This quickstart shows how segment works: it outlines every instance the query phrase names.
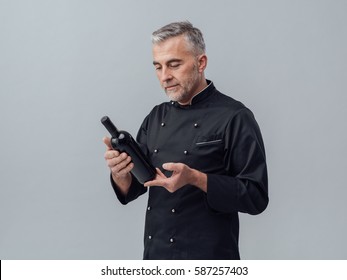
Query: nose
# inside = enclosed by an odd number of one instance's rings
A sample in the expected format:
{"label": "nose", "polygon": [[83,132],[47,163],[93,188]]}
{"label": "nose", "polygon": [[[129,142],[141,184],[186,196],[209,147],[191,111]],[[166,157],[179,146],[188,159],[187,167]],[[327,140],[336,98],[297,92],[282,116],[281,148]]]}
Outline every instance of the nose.
{"label": "nose", "polygon": [[159,74],[159,78],[162,83],[169,81],[173,78],[170,70],[168,67],[163,67],[161,73]]}

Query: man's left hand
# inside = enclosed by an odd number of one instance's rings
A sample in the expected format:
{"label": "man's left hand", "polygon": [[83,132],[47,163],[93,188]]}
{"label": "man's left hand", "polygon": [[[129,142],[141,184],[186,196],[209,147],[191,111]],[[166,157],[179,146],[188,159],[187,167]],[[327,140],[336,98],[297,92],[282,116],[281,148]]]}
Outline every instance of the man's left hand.
{"label": "man's left hand", "polygon": [[163,164],[163,169],[173,172],[170,177],[166,177],[159,168],[156,168],[157,174],[154,180],[146,182],[144,185],[145,187],[154,186],[161,186],[165,188],[172,193],[184,186],[188,184],[194,185],[199,188],[206,192],[207,190],[207,175],[203,173],[191,168],[183,163],[167,163]]}

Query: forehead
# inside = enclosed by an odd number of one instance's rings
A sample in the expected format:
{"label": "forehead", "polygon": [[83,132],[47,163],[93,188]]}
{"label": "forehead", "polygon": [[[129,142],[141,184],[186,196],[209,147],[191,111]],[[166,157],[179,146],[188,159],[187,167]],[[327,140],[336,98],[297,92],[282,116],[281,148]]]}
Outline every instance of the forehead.
{"label": "forehead", "polygon": [[170,38],[164,41],[153,45],[153,49],[152,47],[154,61],[160,62],[163,61],[169,60],[173,58],[183,59],[183,58],[188,56],[192,56],[192,52],[191,51],[188,43],[183,35],[179,36],[178,36],[171,38]]}

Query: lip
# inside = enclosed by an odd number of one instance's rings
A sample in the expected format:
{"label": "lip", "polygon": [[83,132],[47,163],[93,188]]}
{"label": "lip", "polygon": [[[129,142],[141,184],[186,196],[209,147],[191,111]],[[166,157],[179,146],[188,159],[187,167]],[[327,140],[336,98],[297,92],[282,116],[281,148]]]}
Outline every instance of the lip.
{"label": "lip", "polygon": [[173,85],[165,87],[165,90],[170,90],[178,86],[178,84],[174,85]]}

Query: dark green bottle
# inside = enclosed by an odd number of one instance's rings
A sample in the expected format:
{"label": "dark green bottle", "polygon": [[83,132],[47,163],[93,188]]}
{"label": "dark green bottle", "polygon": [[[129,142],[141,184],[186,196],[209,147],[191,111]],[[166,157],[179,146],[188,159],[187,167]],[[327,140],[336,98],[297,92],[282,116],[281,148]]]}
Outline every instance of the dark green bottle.
{"label": "dark green bottle", "polygon": [[137,179],[142,184],[153,179],[156,174],[156,170],[147,158],[131,135],[125,131],[119,131],[111,121],[108,116],[104,116],[101,120],[101,122],[109,132],[112,135],[111,142],[112,149],[127,153],[131,157],[133,164],[134,162],[134,167],[131,172]]}

